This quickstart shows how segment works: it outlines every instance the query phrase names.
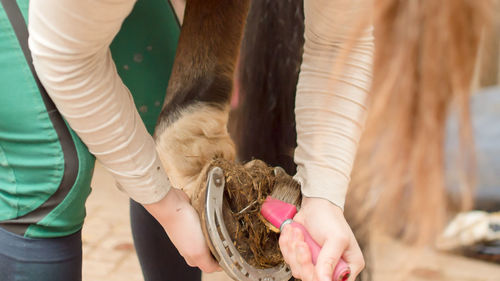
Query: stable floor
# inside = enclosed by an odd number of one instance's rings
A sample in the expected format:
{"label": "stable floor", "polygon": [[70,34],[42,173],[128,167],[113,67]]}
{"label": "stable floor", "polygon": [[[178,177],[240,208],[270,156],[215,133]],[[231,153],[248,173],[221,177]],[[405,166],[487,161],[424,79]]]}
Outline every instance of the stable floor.
{"label": "stable floor", "polygon": [[[101,166],[97,164],[93,184],[93,191],[87,203],[88,216],[83,231],[83,281],[124,281],[143,281],[132,241],[128,215],[128,198],[115,187],[114,181],[111,177]],[[500,281],[500,266],[495,264],[487,263],[461,257],[434,252],[428,249],[417,251],[413,249],[409,249],[398,243],[384,239],[377,239],[373,251],[376,257],[374,265],[374,281],[381,281],[401,280],[408,281],[440,280],[461,281]],[[204,281],[219,281],[231,280],[223,274],[204,275]]]}

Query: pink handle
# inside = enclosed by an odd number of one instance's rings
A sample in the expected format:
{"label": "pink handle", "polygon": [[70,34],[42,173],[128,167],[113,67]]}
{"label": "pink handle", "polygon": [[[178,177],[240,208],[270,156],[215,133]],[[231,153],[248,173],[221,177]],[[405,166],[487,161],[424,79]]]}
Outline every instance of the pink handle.
{"label": "pink handle", "polygon": [[[289,225],[299,228],[301,230],[304,237],[305,242],[309,247],[311,254],[313,264],[316,264],[319,253],[321,248],[313,239],[305,228],[305,227],[298,223],[294,221]],[[337,281],[343,281],[347,280],[351,272],[349,267],[345,261],[341,258],[335,268],[332,280]]]}

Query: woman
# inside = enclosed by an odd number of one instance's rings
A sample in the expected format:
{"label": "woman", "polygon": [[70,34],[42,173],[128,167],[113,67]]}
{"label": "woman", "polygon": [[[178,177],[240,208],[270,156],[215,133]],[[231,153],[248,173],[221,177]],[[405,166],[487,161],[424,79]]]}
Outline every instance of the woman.
{"label": "woman", "polygon": [[[120,29],[122,22],[132,9],[134,2],[129,0],[109,2],[95,1],[82,1],[32,0],[30,4],[30,43],[36,68],[49,95],[67,121],[90,150],[114,176],[121,187],[131,198],[140,203],[157,219],[187,262],[208,272],[219,269],[207,248],[200,229],[197,215],[183,192],[171,187],[170,180],[182,183],[182,174],[169,173],[171,166],[164,171],[163,166],[180,155],[170,154],[158,155],[155,144],[140,119],[128,90],[118,75],[109,51],[109,45]],[[294,276],[306,280],[330,280],[334,266],[341,256],[348,262],[355,277],[363,267],[363,258],[355,239],[344,218],[342,210],[350,174],[365,115],[365,106],[370,76],[371,55],[373,50],[371,31],[363,21],[357,26],[357,20],[365,14],[364,5],[355,1],[305,1],[305,45],[296,101],[297,135],[298,146],[295,152],[295,160],[298,165],[296,179],[301,182],[304,196],[303,205],[295,219],[304,224],[311,234],[323,247],[316,266],[311,264],[308,250],[299,234],[292,229],[285,229],[279,241],[286,261],[290,264]],[[57,237],[65,237],[78,231],[79,225],[75,225],[65,233],[60,233]],[[16,220],[21,212],[16,211],[8,218]],[[337,61],[343,62],[341,67],[333,67]],[[33,192],[29,195],[38,198],[40,193]],[[180,119],[168,119],[175,123]],[[70,222],[75,220],[67,219],[63,224]],[[236,54],[231,52],[230,56],[236,58]],[[188,116],[183,113],[180,120]]]}
{"label": "woman", "polygon": [[[0,19],[2,82],[0,88],[1,119],[0,148],[2,157],[0,199],[0,280],[81,280],[81,229],[85,215],[84,203],[90,191],[90,184],[94,163],[94,157],[77,135],[65,122],[40,83],[31,64],[26,23],[28,18],[28,1],[2,1]],[[134,93],[134,100],[145,124],[139,121],[144,134],[153,132],[163,99],[175,53],[180,27],[170,6],[162,1],[140,1],[126,20],[111,45],[113,59],[123,80]],[[188,267],[173,247],[164,249],[170,251],[171,277],[177,278],[179,263],[183,276],[189,279],[199,278],[200,273]],[[151,24],[157,25],[156,32],[145,33],[141,31]],[[127,108],[128,113],[137,113],[136,108]],[[133,106],[133,101],[126,101]],[[178,204],[171,204],[172,209]],[[169,197],[175,196],[174,191]]]}
{"label": "woman", "polygon": [[[210,256],[199,227],[197,216],[182,191],[172,189],[156,154],[154,143],[139,118],[127,89],[117,76],[108,47],[118,31],[125,17],[132,9],[134,2],[94,3],[74,1],[62,2],[43,2],[32,1],[30,13],[31,44],[35,64],[51,98],[70,125],[83,140],[92,153],[111,171],[124,190],[135,200],[143,204],[164,227],[187,261],[209,272],[219,268]],[[34,112],[17,111],[16,103],[23,94],[35,95],[43,91],[41,85],[31,82],[29,90],[7,84],[7,90],[17,89],[22,94],[10,95],[17,98],[3,104],[12,111],[5,110],[4,124],[22,120],[38,127],[32,128],[15,123],[4,132],[14,132],[21,129],[20,134],[3,138],[2,147],[10,140],[14,145],[19,142],[19,136],[38,130],[42,136],[48,135],[47,146],[56,150],[43,155],[54,155],[55,159],[47,158],[42,170],[45,174],[37,176],[28,173],[27,178],[53,179],[39,187],[27,181],[28,188],[6,192],[4,197],[18,205],[9,204],[3,209],[7,215],[2,218],[5,241],[16,241],[21,245],[29,244],[36,254],[28,256],[35,259],[20,266],[16,254],[23,254],[23,246],[3,249],[2,278],[7,280],[24,275],[26,279],[40,280],[44,275],[53,280],[80,280],[81,244],[79,232],[84,216],[83,202],[88,194],[92,160],[85,147],[75,135],[68,137],[71,132],[60,117],[55,122],[48,116],[57,114],[49,99],[38,96],[36,106],[27,97],[27,107],[39,110]],[[38,146],[33,153],[25,156],[16,167],[13,162],[5,162],[3,171],[11,176],[10,181],[21,183],[21,179],[11,177],[22,168],[33,169],[25,164],[35,157],[42,149]],[[21,61],[19,77],[29,77],[29,54],[26,62]],[[45,213],[34,216],[33,207],[42,205]],[[67,141],[73,149],[72,157],[64,153]],[[9,152],[16,155],[25,150],[15,146]],[[79,157],[79,164],[76,169],[68,162]],[[70,182],[65,189],[59,189],[57,183],[62,186],[66,179]],[[66,131],[66,137],[60,137],[61,133],[55,127],[62,127],[61,131]],[[21,10],[26,13],[27,2],[22,2]],[[62,194],[57,190],[66,190],[61,199],[57,195]],[[10,43],[16,45],[11,32]],[[15,198],[25,198],[33,200],[20,201]],[[142,57],[136,56],[133,61],[140,61]],[[45,116],[45,121],[39,121],[40,115]],[[48,200],[57,196],[59,201]],[[13,200],[6,195],[13,193]],[[127,70],[127,65],[122,65],[123,69]],[[57,150],[58,142],[62,148]],[[47,265],[46,260],[54,262]],[[29,122],[27,116],[33,116]]]}
{"label": "woman", "polygon": [[[109,53],[108,46],[118,31],[123,20],[132,8],[134,1],[97,2],[53,1],[31,1],[30,6],[30,43],[36,68],[45,87],[61,113],[94,154],[114,175],[121,187],[131,198],[140,203],[158,220],[187,262],[206,271],[218,270],[218,266],[211,257],[203,239],[196,214],[181,191],[172,188],[162,166],[176,155],[165,155],[160,163],[153,141],[138,118],[128,91],[117,75]],[[357,104],[363,104],[369,80],[370,51],[372,47],[370,30],[359,43],[363,54],[355,54],[361,64],[360,73],[356,73],[354,68],[345,73],[361,75],[360,84],[346,82],[329,86],[339,90],[352,93],[353,102],[340,97],[321,95],[305,98],[304,102],[313,101],[309,108],[297,108],[298,116],[303,109],[304,126],[321,133],[314,139],[299,136],[299,148],[296,159],[304,168],[297,178],[303,180],[305,195],[327,197],[328,200],[316,198],[306,199],[297,219],[303,222],[313,236],[323,247],[318,263],[316,278],[330,279],[336,261],[342,254],[355,275],[363,268],[362,255],[353,236],[343,217],[342,206],[357,139],[360,133],[359,124],[365,109]],[[328,71],[339,45],[351,29],[345,29],[346,16],[333,20],[321,13],[323,1],[312,1],[306,10],[306,28],[310,27],[311,32],[306,34],[306,54],[311,54],[310,64],[303,64],[303,74],[312,73],[303,85],[319,92],[330,84],[330,80],[314,75],[314,71]],[[342,118],[335,124],[333,132],[349,150],[346,154],[341,147],[338,154],[326,150],[328,142],[323,140],[333,133],[322,127],[311,126],[311,120],[322,118],[336,118],[343,109],[337,108],[332,112],[325,112],[327,116],[314,116],[315,106],[325,97],[340,105],[346,104],[354,115],[355,122],[349,122],[349,118]],[[326,5],[333,13],[352,11],[350,17],[360,12],[352,4],[340,1],[338,6]],[[290,246],[288,252],[284,249],[284,256],[295,270],[296,250]],[[307,278],[313,271],[313,264],[300,262],[304,266],[304,273],[296,272],[297,277]],[[351,136],[344,136],[335,129],[342,124]],[[330,164],[330,155],[340,155],[341,159]],[[312,154],[308,149],[318,145],[320,149]],[[328,163],[328,167],[339,165],[341,170],[326,168],[324,163]],[[338,33],[326,33],[331,27],[338,29]],[[188,23],[189,1],[184,24]],[[170,173],[171,181],[180,182]],[[313,32],[320,32],[320,41]],[[324,220],[331,221],[329,225],[323,225]],[[320,57],[328,58],[323,64]],[[307,173],[316,173],[313,178]],[[241,11],[239,7],[234,7],[235,11]],[[284,232],[283,239],[290,233]],[[166,97],[177,102],[172,96]],[[309,143],[302,145],[302,140]]]}

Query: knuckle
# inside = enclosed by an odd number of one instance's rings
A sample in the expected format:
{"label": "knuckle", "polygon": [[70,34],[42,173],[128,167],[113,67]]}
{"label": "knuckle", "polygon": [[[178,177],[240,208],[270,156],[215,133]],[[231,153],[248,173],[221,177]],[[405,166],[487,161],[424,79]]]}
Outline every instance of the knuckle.
{"label": "knuckle", "polygon": [[364,269],[366,267],[366,263],[364,259],[361,259],[360,262],[360,271]]}
{"label": "knuckle", "polygon": [[192,252],[185,256],[186,262],[191,266],[198,266],[198,262],[195,261],[201,261],[203,257],[203,253],[202,252],[197,250],[197,251]]}
{"label": "knuckle", "polygon": [[306,256],[299,254],[298,253],[297,258],[298,263],[302,265],[303,266],[307,265],[309,261]]}
{"label": "knuckle", "polygon": [[288,255],[283,255],[284,260],[285,262],[289,267],[292,272],[293,272],[295,268],[291,265],[293,265],[293,257],[291,257]]}
{"label": "knuckle", "polygon": [[337,260],[336,258],[329,256],[330,257],[325,257],[322,262],[325,267],[329,267],[329,268],[336,264]]}
{"label": "knuckle", "polygon": [[289,265],[290,265],[290,261],[287,255],[283,255],[283,258],[286,264]]}
{"label": "knuckle", "polygon": [[299,263],[303,266],[308,266],[306,265],[312,264],[312,263],[311,259],[310,254],[307,253],[305,248],[302,248],[297,251],[297,259]]}
{"label": "knuckle", "polygon": [[292,276],[297,279],[303,279],[301,275],[299,274],[300,273],[292,270]]}
{"label": "knuckle", "polygon": [[343,245],[345,245],[349,244],[350,240],[349,236],[345,235],[341,235],[336,238],[337,243],[339,243]]}
{"label": "knuckle", "polygon": [[195,267],[196,266],[192,261],[192,260],[186,258],[185,260],[187,264],[191,267]]}
{"label": "knuckle", "polygon": [[302,279],[301,276],[300,272],[301,274],[300,269],[297,265],[292,263],[293,264],[288,264],[288,266],[291,271],[293,277],[297,279]]}

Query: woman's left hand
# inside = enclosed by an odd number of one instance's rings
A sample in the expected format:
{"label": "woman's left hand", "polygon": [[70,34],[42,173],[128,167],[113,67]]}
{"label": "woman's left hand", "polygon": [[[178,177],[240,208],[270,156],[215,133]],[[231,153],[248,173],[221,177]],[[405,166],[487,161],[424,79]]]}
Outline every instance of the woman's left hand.
{"label": "woman's left hand", "polygon": [[349,266],[351,270],[351,276],[348,280],[354,280],[357,275],[361,272],[365,265],[362,253],[352,232],[344,217],[342,210],[337,206],[324,199],[303,197],[302,205],[300,210],[293,219],[305,227],[312,237],[322,248],[318,257],[316,266],[312,264],[311,254],[307,245],[305,242],[301,231],[289,225],[285,226],[279,240],[281,250],[285,260],[290,267],[294,277],[306,281],[331,281],[335,267],[341,256]]}

